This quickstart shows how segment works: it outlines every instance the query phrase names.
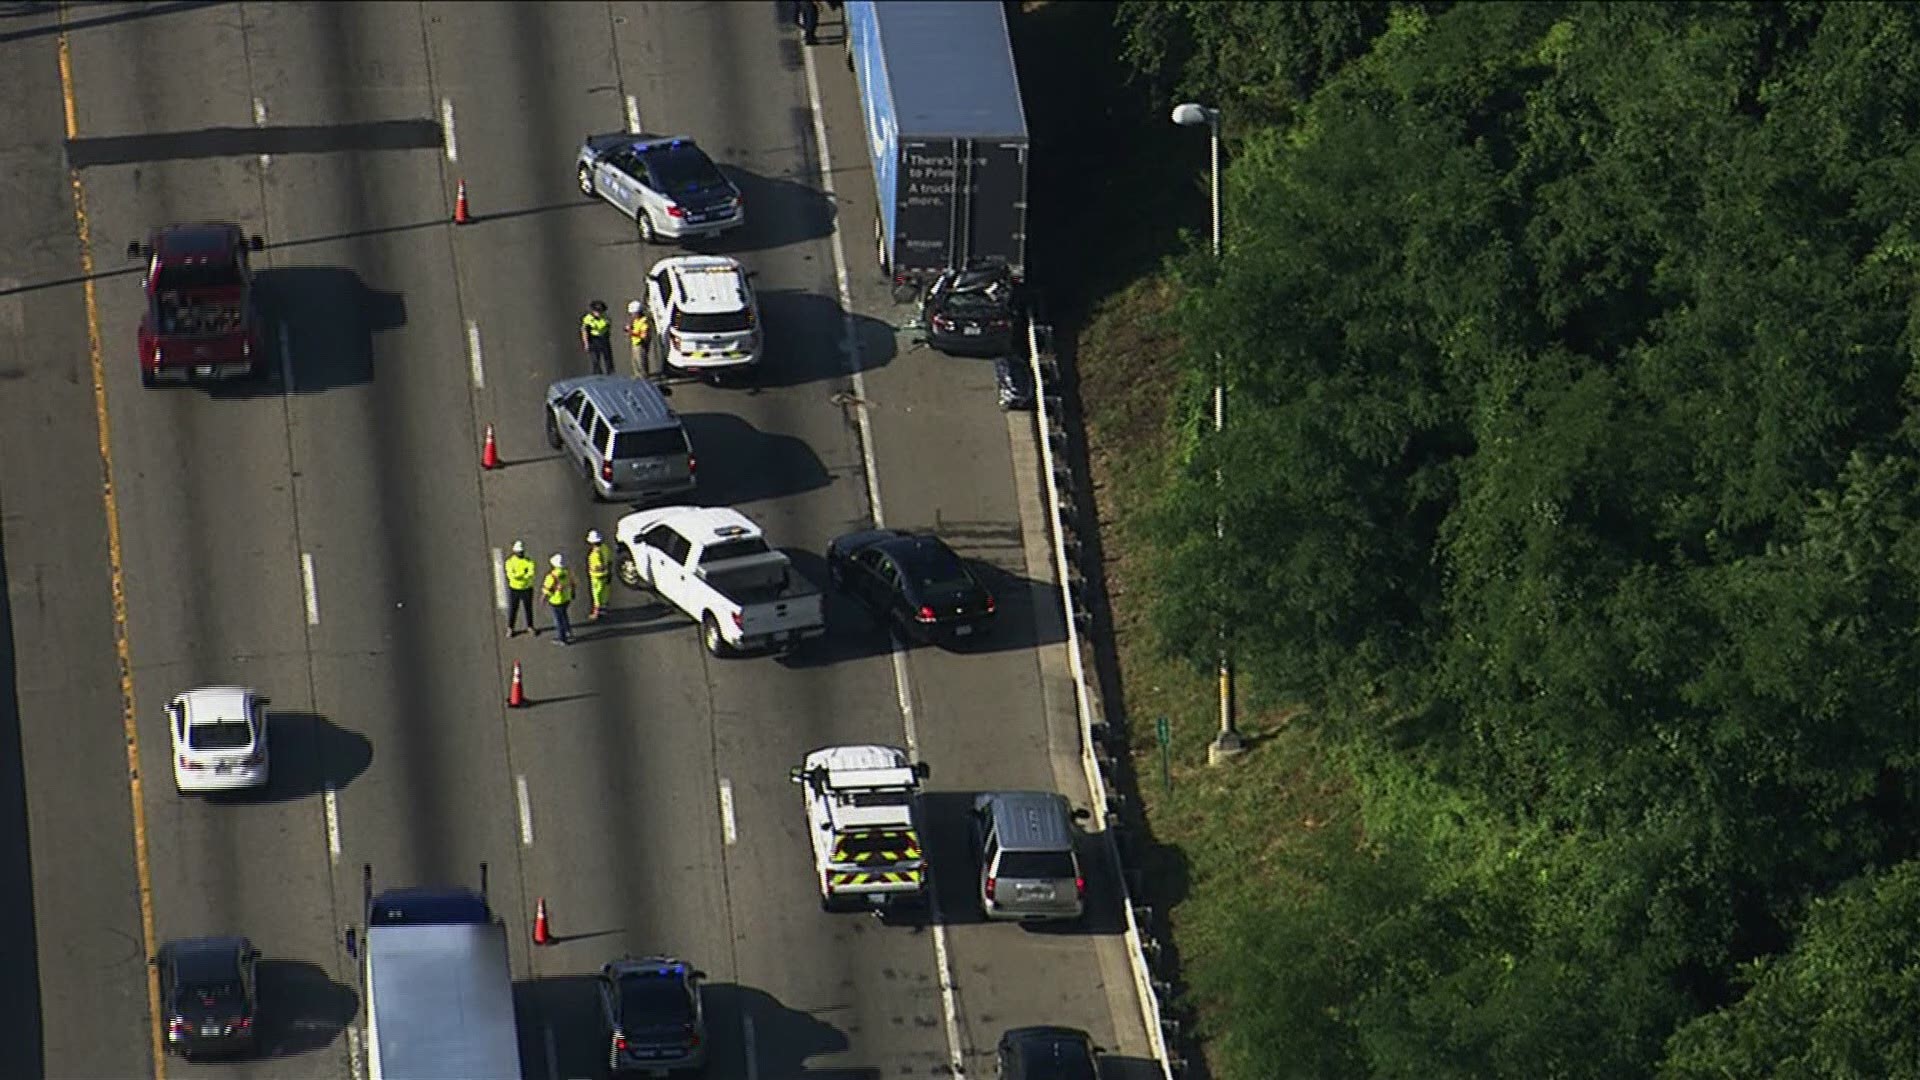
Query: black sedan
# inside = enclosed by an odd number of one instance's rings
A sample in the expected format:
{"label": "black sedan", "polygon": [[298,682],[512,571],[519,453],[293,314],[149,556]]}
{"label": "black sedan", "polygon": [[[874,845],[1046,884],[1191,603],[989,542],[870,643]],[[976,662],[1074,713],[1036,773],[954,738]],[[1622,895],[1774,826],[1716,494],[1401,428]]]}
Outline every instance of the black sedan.
{"label": "black sedan", "polygon": [[921,319],[927,343],[939,351],[957,355],[992,357],[1014,352],[1014,325],[1017,317],[1014,282],[1004,267],[944,271],[930,286],[922,302]]}
{"label": "black sedan", "polygon": [[167,1035],[167,1049],[189,1059],[247,1054],[257,1048],[255,966],[260,954],[247,938],[234,936],[174,940],[163,945],[153,962],[158,971]]}
{"label": "black sedan", "polygon": [[852,595],[912,640],[952,642],[985,633],[996,613],[994,599],[975,577],[963,560],[936,536],[885,529],[856,532],[834,539],[827,551],[828,568],[834,585]]}
{"label": "black sedan", "polygon": [[1036,1026],[1009,1030],[1000,1038],[997,1049],[997,1080],[1097,1080],[1099,1052],[1086,1032],[1068,1027]]}
{"label": "black sedan", "polygon": [[698,1073],[706,1067],[707,1051],[702,996],[699,985],[705,974],[670,956],[616,959],[604,965],[597,982],[608,1039],[610,1071],[617,1076],[631,1075],[666,1076],[676,1072]]}

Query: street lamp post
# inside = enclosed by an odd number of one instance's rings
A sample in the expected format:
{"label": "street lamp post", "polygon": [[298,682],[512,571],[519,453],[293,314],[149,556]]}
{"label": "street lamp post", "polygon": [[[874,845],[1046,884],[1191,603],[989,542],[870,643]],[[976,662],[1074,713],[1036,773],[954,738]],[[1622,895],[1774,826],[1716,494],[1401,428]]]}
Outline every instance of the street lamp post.
{"label": "street lamp post", "polygon": [[[1222,256],[1222,208],[1221,193],[1220,110],[1193,103],[1183,103],[1172,109],[1171,121],[1180,126],[1205,126],[1209,129],[1210,153],[1211,255],[1217,262]],[[1242,752],[1245,747],[1235,721],[1234,674],[1224,618],[1219,628],[1218,679],[1219,731],[1207,750],[1209,763],[1218,764]],[[1225,392],[1220,360],[1216,353],[1213,395],[1213,418],[1216,437],[1224,430]],[[1224,507],[1216,510],[1216,540],[1224,542]],[[1223,478],[1216,466],[1216,488],[1223,488]]]}

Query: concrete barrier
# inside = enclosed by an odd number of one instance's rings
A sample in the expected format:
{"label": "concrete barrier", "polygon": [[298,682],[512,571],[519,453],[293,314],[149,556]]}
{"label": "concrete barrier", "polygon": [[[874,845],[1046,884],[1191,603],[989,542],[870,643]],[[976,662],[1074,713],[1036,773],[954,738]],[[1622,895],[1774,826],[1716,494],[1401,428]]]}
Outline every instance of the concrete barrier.
{"label": "concrete barrier", "polygon": [[[1067,516],[1074,504],[1062,481],[1071,477],[1071,464],[1063,454],[1068,441],[1059,413],[1057,365],[1051,342],[1051,327],[1028,320],[1027,327],[1028,361],[1031,371],[1052,548],[1058,581],[1079,725],[1082,765],[1095,807],[1115,806],[1097,752],[1101,734],[1118,729],[1108,724],[1088,676],[1087,624],[1081,621],[1092,605],[1078,593],[1086,579],[1069,557]],[[1109,826],[1100,831],[1122,884],[1129,961],[1151,1048],[1166,1080],[1175,1080],[1177,1056],[1169,1046],[1168,1028],[1179,1029],[1163,1015],[1160,991],[1168,985],[1153,977],[1148,950],[1159,951],[1158,942],[1150,942],[1142,929],[1114,828]]]}

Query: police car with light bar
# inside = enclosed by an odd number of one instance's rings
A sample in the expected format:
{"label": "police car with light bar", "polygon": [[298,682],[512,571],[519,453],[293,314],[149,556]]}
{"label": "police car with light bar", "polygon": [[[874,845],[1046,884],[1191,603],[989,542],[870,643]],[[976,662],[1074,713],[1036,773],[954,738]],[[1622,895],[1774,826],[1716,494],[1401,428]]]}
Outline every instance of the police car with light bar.
{"label": "police car with light bar", "polygon": [[722,256],[680,256],[659,260],[649,272],[647,284],[648,315],[656,332],[650,341],[656,357],[668,369],[715,379],[754,370],[761,360],[763,338],[757,304],[748,273],[736,260]]}
{"label": "police car with light bar", "polygon": [[577,156],[576,183],[585,197],[604,199],[635,220],[640,240],[649,244],[712,236],[744,224],[744,204],[741,194],[691,138],[612,133],[586,136]]}

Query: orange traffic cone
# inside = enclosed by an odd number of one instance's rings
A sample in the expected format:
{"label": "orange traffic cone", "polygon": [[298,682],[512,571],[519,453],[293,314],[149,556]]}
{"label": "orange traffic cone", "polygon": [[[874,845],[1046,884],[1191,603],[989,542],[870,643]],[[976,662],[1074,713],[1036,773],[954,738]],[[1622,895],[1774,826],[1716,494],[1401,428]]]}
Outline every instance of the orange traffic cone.
{"label": "orange traffic cone", "polygon": [[520,708],[526,705],[522,676],[521,664],[517,659],[513,665],[507,707],[512,708]]}
{"label": "orange traffic cone", "polygon": [[501,463],[498,453],[493,424],[488,424],[486,429],[481,463],[484,470],[491,470],[498,468]]}
{"label": "orange traffic cone", "polygon": [[454,219],[454,223],[463,225],[471,222],[469,207],[466,182],[462,179],[458,181]]}
{"label": "orange traffic cone", "polygon": [[536,910],[532,938],[534,944],[540,946],[550,945],[555,941],[551,933],[547,909],[544,898],[537,898]]}

